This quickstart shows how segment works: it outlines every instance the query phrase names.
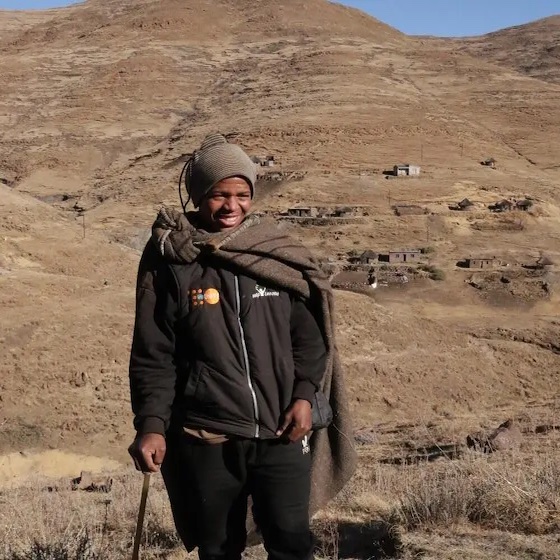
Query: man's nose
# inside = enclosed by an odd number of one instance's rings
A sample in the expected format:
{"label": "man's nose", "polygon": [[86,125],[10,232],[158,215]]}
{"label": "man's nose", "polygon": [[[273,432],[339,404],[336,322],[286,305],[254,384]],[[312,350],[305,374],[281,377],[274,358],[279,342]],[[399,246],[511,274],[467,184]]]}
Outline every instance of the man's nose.
{"label": "man's nose", "polygon": [[239,204],[237,198],[232,196],[227,198],[225,203],[224,206],[228,211],[232,212],[236,211],[239,207]]}

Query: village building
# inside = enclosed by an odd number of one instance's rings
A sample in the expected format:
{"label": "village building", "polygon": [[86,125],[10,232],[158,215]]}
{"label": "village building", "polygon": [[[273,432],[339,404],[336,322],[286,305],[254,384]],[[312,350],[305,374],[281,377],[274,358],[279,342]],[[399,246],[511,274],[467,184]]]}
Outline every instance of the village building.
{"label": "village building", "polygon": [[400,263],[419,262],[421,255],[421,250],[417,249],[405,249],[398,251],[389,251],[388,258],[389,263]]}
{"label": "village building", "polygon": [[421,168],[418,166],[407,163],[408,164],[398,164],[393,166],[393,172],[394,176],[419,176],[420,174]]}
{"label": "village building", "polygon": [[467,198],[465,198],[458,203],[456,208],[460,211],[466,211],[470,210],[474,208],[474,204]]}
{"label": "village building", "polygon": [[469,258],[465,259],[466,267],[470,269],[486,269],[493,268],[496,264],[496,260],[494,257],[490,258],[485,257],[483,258]]}
{"label": "village building", "polygon": [[251,156],[250,157],[251,161],[257,166],[264,167],[273,167],[275,164],[275,159],[273,155],[269,155],[263,158],[253,155]]}
{"label": "village building", "polygon": [[317,216],[317,208],[313,207],[293,207],[288,209],[288,216],[295,217],[307,217],[312,218]]}
{"label": "village building", "polygon": [[517,201],[515,206],[517,210],[524,211],[526,211],[530,210],[533,205],[533,201],[532,201],[528,199],[523,199],[525,200]]}
{"label": "village building", "polygon": [[366,250],[360,255],[359,260],[360,264],[365,265],[373,264],[377,262],[379,257],[379,255],[375,252],[370,250]]}
{"label": "village building", "polygon": [[498,202],[493,205],[490,206],[489,209],[494,212],[508,212],[514,209],[514,203],[509,200],[505,199],[503,200]]}
{"label": "village building", "polygon": [[397,216],[414,215],[423,215],[428,213],[426,209],[420,206],[416,205],[395,205],[393,208]]}

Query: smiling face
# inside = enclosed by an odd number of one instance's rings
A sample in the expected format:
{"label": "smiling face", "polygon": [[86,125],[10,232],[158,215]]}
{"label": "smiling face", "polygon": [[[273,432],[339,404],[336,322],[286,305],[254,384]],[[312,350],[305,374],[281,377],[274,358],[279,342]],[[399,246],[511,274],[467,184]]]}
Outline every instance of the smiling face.
{"label": "smiling face", "polygon": [[206,229],[215,232],[222,231],[236,227],[241,224],[252,206],[252,195],[250,186],[245,179],[238,177],[231,177],[223,180],[217,183],[207,194],[200,203],[199,210],[199,215]]}

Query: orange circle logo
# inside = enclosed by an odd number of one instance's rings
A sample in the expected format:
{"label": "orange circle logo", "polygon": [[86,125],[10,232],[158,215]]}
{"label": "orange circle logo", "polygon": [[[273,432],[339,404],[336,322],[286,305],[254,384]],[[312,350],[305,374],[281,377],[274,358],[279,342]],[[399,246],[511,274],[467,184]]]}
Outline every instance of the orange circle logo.
{"label": "orange circle logo", "polygon": [[220,298],[218,290],[217,290],[213,288],[210,288],[204,291],[204,300],[207,304],[212,305],[216,304],[218,303]]}

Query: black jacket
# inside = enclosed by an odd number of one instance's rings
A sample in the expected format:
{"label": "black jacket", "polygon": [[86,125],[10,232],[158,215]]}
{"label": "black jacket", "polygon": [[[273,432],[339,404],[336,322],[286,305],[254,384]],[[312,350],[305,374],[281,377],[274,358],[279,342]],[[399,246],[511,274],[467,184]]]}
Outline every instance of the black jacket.
{"label": "black jacket", "polygon": [[183,426],[243,437],[273,438],[280,423],[282,414],[294,398],[311,400],[325,370],[326,349],[320,328],[305,302],[271,286],[263,286],[253,279],[213,265],[203,256],[190,264],[174,264],[163,261],[154,244],[149,242],[141,259],[138,276],[136,314],[130,364],[130,385],[135,427],[141,433],[153,432],[163,434],[171,427]]}

